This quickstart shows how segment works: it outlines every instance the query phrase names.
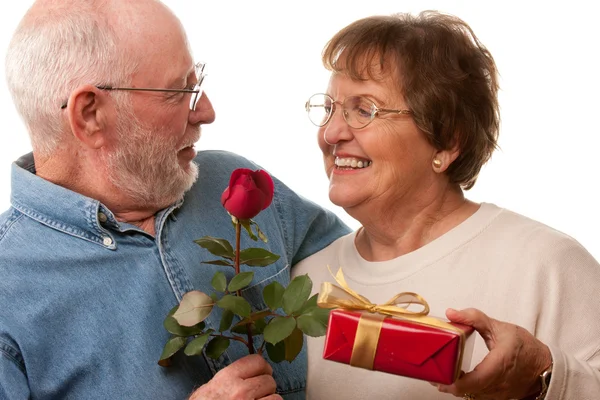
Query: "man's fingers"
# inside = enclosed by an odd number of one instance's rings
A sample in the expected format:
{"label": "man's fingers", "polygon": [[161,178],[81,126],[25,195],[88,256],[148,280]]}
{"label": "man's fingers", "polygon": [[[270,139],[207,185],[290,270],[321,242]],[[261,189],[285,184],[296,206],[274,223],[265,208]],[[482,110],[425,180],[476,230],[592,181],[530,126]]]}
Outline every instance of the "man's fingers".
{"label": "man's fingers", "polygon": [[273,394],[266,397],[264,397],[258,400],[283,400],[283,398],[279,395],[277,394]]}
{"label": "man's fingers", "polygon": [[242,379],[246,379],[261,375],[272,375],[273,370],[269,363],[260,355],[254,354],[243,357],[237,360],[219,372],[227,371],[227,373]]}
{"label": "man's fingers", "polygon": [[270,395],[275,394],[276,390],[276,383],[274,379],[271,375],[262,375],[249,378],[244,381],[245,391],[251,398],[256,399],[260,399],[266,396]]}

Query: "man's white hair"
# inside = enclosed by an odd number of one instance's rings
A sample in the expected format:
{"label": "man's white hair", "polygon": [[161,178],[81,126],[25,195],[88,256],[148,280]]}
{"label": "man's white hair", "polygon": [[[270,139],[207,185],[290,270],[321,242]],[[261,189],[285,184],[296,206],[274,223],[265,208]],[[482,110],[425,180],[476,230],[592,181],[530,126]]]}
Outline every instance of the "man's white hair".
{"label": "man's white hair", "polygon": [[[98,85],[105,84],[128,85],[137,66],[132,58],[124,53],[124,47],[119,44],[118,35],[110,21],[120,17],[111,13],[111,1],[103,0],[70,1],[66,0],[54,1],[41,0],[32,6],[16,30],[9,46],[6,58],[6,80],[15,105],[29,132],[33,149],[41,156],[48,156],[57,149],[62,136],[67,132],[61,108],[73,90],[84,84]],[[116,98],[126,98],[124,93]]]}

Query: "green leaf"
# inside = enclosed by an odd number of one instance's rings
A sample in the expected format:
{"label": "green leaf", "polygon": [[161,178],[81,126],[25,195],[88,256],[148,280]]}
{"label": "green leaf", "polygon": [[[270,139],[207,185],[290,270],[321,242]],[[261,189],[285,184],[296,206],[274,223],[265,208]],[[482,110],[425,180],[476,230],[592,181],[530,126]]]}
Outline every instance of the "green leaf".
{"label": "green leaf", "polygon": [[205,236],[199,239],[193,241],[203,248],[204,248],[214,255],[232,260],[234,260],[234,253],[233,249],[231,245],[228,241],[224,239],[216,238],[209,236]]}
{"label": "green leaf", "polygon": [[284,339],[285,347],[285,361],[292,362],[296,358],[302,349],[303,345],[303,339],[304,337],[303,332],[296,328],[291,335]]}
{"label": "green leaf", "polygon": [[225,275],[223,272],[219,271],[214,274],[214,275],[211,282],[212,287],[217,291],[222,293],[226,291],[227,284],[227,280]]}
{"label": "green leaf", "polygon": [[168,316],[172,316],[177,310],[179,306],[180,305],[177,305],[175,306],[169,311]]}
{"label": "green leaf", "polygon": [[227,295],[222,298],[216,303],[221,308],[232,311],[233,313],[242,317],[248,317],[251,312],[251,306],[244,298],[237,296]]}
{"label": "green leaf", "polygon": [[229,310],[224,310],[223,313],[220,324],[219,329],[220,333],[221,332],[228,330],[231,326],[234,316],[233,312]]}
{"label": "green leaf", "polygon": [[278,343],[278,342],[283,340],[293,333],[293,331],[296,327],[296,321],[294,318],[282,317],[275,317],[267,325],[264,330],[264,340],[272,344]]}
{"label": "green leaf", "polygon": [[303,305],[300,310],[295,314],[300,315],[315,307],[317,307],[318,293],[309,298]]}
{"label": "green leaf", "polygon": [[258,225],[259,224],[254,223],[254,224],[256,228],[258,237],[265,243],[268,243],[268,239],[266,235],[261,231]]}
{"label": "green leaf", "polygon": [[267,353],[272,362],[277,363],[279,363],[285,360],[285,345],[284,341],[280,341],[274,345],[269,343],[266,344],[266,347]]}
{"label": "green leaf", "polygon": [[174,335],[184,337],[192,336],[200,334],[205,327],[205,322],[200,322],[199,324],[189,327],[179,325],[179,324],[173,316],[169,315],[163,320],[163,325],[168,332]]}
{"label": "green leaf", "polygon": [[264,319],[265,317],[270,315],[272,314],[270,310],[263,310],[261,311],[252,313],[251,315],[243,319],[235,325],[237,326],[240,325],[245,325],[245,324],[253,322],[260,319]]}
{"label": "green leaf", "polygon": [[201,263],[207,264],[221,266],[226,266],[233,267],[235,266],[231,263],[224,260],[215,260],[211,261],[204,261]]}
{"label": "green leaf", "polygon": [[210,336],[210,333],[206,333],[200,336],[189,342],[184,351],[187,356],[196,356],[201,355],[204,347]]}
{"label": "green leaf", "polygon": [[218,295],[215,293],[211,293],[210,298],[211,296],[211,299],[215,302],[213,303],[217,303],[219,299]]}
{"label": "green leaf", "polygon": [[161,355],[158,363],[162,366],[167,366],[171,364],[167,360],[171,357],[178,351],[183,348],[186,342],[186,339],[182,337],[172,337],[166,344]]}
{"label": "green leaf", "polygon": [[228,288],[229,292],[235,292],[249,285],[254,277],[254,272],[240,272],[233,277],[229,284]]}
{"label": "green leaf", "polygon": [[243,325],[240,321],[231,328],[231,332],[238,333],[242,335],[248,335],[248,330],[247,325],[250,324],[250,332],[254,335],[262,335],[267,325],[267,323],[264,318],[257,319],[251,322],[248,322],[248,318],[244,318],[245,323]]}
{"label": "green leaf", "polygon": [[[259,335],[263,333],[264,329],[267,324],[264,317],[258,318],[253,316],[244,319],[236,324],[230,331],[241,334],[247,334],[247,324],[250,324],[251,330],[252,335]],[[271,313],[269,311],[267,315]]]}
{"label": "green leaf", "polygon": [[251,228],[251,225],[252,221],[250,220],[244,220],[242,221],[241,222],[242,226],[244,227],[247,232],[249,236],[252,240],[257,241],[258,238],[257,237],[253,232]]}
{"label": "green leaf", "polygon": [[300,310],[309,297],[312,289],[312,282],[306,273],[305,275],[296,276],[290,283],[283,294],[283,310],[289,315],[290,315],[299,310]]}
{"label": "green leaf", "polygon": [[266,305],[272,310],[276,310],[282,306],[282,299],[285,289],[280,283],[275,281],[268,285],[263,289],[263,298]]}
{"label": "green leaf", "polygon": [[314,307],[297,318],[297,324],[298,328],[307,335],[313,337],[318,337],[326,334],[330,310],[317,307]]}
{"label": "green leaf", "polygon": [[272,253],[265,249],[259,248],[248,248],[240,252],[240,264],[243,264],[254,267],[263,267],[271,264],[277,261],[281,257],[277,255]]}
{"label": "green leaf", "polygon": [[173,315],[173,316],[181,326],[191,327],[201,322],[208,317],[214,305],[214,302],[212,298],[204,293],[199,291],[191,291],[186,293],[185,293],[181,301],[178,310]]}
{"label": "green leaf", "polygon": [[253,325],[253,334],[262,335],[267,324],[266,320],[264,318],[262,319],[256,320]]}
{"label": "green leaf", "polygon": [[206,347],[206,355],[211,358],[216,360],[222,355],[225,350],[229,347],[230,340],[219,336],[214,338],[210,341]]}

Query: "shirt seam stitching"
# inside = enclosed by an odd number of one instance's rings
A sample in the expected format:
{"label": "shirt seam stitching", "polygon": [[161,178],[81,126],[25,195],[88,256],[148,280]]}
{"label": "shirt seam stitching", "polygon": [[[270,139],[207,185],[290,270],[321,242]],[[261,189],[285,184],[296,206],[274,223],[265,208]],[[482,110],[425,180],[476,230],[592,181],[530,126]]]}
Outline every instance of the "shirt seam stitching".
{"label": "shirt seam stitching", "polygon": [[17,210],[13,208],[11,211],[11,215],[5,225],[4,223],[2,227],[0,230],[0,242],[2,241],[8,232],[17,221],[23,217],[23,214],[21,213]]}
{"label": "shirt seam stitching", "polygon": [[[286,222],[285,218],[283,218],[283,213],[281,208],[282,206],[281,201],[278,195],[275,195],[274,198],[275,203],[278,217],[281,223],[283,235],[285,249],[288,256],[292,256],[292,250],[289,246],[289,242],[288,237]],[[290,261],[294,257],[289,257]],[[277,193],[277,190],[274,192]]]}
{"label": "shirt seam stitching", "polygon": [[25,367],[23,361],[18,359],[19,352],[11,346],[5,343],[0,341],[0,351],[8,360],[12,362],[25,374],[26,372]]}
{"label": "shirt seam stitching", "polygon": [[[99,240],[98,236],[94,237],[95,236],[87,234],[82,229],[65,225],[62,226],[38,213],[28,209],[17,202],[13,202],[13,207],[23,215],[28,217],[33,220],[53,229],[57,230],[68,235],[85,240],[98,245],[104,248],[110,249],[110,247],[105,246],[103,242]],[[66,227],[70,228],[78,232],[70,232]]]}

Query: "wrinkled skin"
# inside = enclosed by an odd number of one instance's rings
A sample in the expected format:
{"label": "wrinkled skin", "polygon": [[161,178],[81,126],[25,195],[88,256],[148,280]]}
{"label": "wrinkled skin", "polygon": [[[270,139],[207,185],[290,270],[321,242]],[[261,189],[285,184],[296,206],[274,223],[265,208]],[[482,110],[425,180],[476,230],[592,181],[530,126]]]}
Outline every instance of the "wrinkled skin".
{"label": "wrinkled skin", "polygon": [[281,396],[275,394],[276,388],[276,384],[272,374],[272,368],[261,355],[254,354],[242,358],[234,362],[227,367],[219,371],[209,382],[202,386],[193,393],[189,400],[282,400]]}

